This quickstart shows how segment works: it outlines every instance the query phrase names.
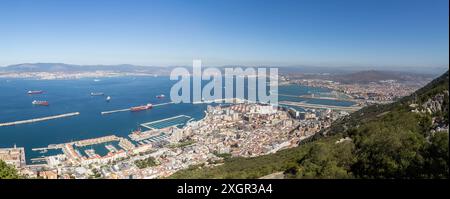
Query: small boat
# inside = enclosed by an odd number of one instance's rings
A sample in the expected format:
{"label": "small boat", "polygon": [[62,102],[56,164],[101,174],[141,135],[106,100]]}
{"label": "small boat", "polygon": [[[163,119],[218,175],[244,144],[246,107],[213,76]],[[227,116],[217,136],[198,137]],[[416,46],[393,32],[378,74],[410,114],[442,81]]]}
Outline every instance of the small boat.
{"label": "small boat", "polygon": [[48,106],[49,105],[48,101],[41,101],[36,100],[32,101],[32,104],[35,105]]}
{"label": "small boat", "polygon": [[139,127],[139,129],[132,131],[132,133],[130,134],[139,135],[141,133],[141,129]]}
{"label": "small boat", "polygon": [[91,92],[91,94],[89,95],[94,96],[102,96],[105,94],[101,92]]}
{"label": "small boat", "polygon": [[44,92],[41,90],[37,90],[33,91],[29,91],[26,93],[30,95],[33,94],[41,94]]}
{"label": "small boat", "polygon": [[92,81],[97,82],[102,81],[99,79],[95,79]]}
{"label": "small boat", "polygon": [[108,103],[111,99],[111,97],[109,96],[107,96],[106,100]]}
{"label": "small boat", "polygon": [[48,151],[49,150],[45,149],[41,151],[38,153],[44,154],[42,153],[47,153]]}
{"label": "small boat", "polygon": [[156,98],[160,99],[165,98],[165,95],[163,94],[159,95],[157,95]]}

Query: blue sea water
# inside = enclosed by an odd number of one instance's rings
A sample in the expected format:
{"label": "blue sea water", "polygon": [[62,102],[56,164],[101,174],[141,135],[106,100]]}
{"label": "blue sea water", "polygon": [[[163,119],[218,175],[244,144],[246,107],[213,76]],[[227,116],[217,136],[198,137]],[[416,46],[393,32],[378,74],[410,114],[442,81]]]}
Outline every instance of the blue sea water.
{"label": "blue sea water", "polygon": [[[156,104],[170,102],[169,94],[171,86],[177,81],[172,81],[167,77],[114,77],[112,78],[101,78],[100,82],[90,78],[71,80],[36,80],[14,79],[0,79],[0,123],[22,120],[80,111],[80,115],[35,123],[23,124],[14,126],[0,127],[0,148],[13,146],[15,144],[20,147],[25,147],[28,164],[31,158],[42,156],[39,152],[32,151],[31,148],[45,147],[50,144],[54,144],[115,134],[124,138],[132,131],[138,128],[139,124],[184,114],[197,120],[203,118],[207,104],[173,104],[156,107],[148,111],[134,112],[120,112],[102,116],[99,112],[127,108],[149,103]],[[314,92],[329,92],[325,89],[313,88],[293,85],[279,87],[279,93],[297,95],[302,95]],[[338,101],[328,100],[311,100],[280,96],[280,100],[307,101],[314,103],[341,105],[353,105]],[[50,106],[35,106],[30,103],[34,100],[49,100]],[[27,95],[27,90],[44,90],[44,94],[32,95]],[[104,92],[105,96],[91,96],[90,92]],[[167,98],[159,99],[155,97],[163,93]],[[111,101],[106,103],[106,96],[111,96]],[[49,150],[49,153],[57,153],[58,151]]]}

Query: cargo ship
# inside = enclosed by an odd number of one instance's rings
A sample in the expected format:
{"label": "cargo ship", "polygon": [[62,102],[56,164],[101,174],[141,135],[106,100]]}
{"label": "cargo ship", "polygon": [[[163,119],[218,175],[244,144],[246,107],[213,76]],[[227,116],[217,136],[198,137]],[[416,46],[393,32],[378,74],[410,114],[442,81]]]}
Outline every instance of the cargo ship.
{"label": "cargo ship", "polygon": [[91,92],[91,94],[89,95],[94,96],[102,96],[105,94],[101,92]]}
{"label": "cargo ship", "polygon": [[32,104],[35,105],[48,106],[49,105],[48,101],[41,101],[36,100],[32,101]]}
{"label": "cargo ship", "polygon": [[162,95],[157,95],[156,98],[160,99],[165,98],[165,95],[161,94]]}
{"label": "cargo ship", "polygon": [[152,104],[149,104],[145,105],[133,107],[130,108],[130,111],[135,112],[146,110],[150,109],[152,108]]}
{"label": "cargo ship", "polygon": [[26,93],[31,95],[32,94],[41,94],[44,92],[41,90],[37,90],[35,91],[29,91]]}

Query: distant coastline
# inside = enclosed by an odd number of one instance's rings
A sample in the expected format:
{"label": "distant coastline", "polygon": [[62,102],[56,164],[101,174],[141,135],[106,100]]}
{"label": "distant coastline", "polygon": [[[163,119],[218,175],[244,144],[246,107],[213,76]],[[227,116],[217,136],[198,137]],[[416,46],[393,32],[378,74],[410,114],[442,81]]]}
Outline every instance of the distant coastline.
{"label": "distant coastline", "polygon": [[72,79],[93,78],[108,78],[113,77],[136,76],[157,76],[159,75],[149,73],[129,72],[125,72],[103,71],[97,71],[93,72],[8,72],[4,73],[0,72],[0,79],[10,78],[17,79],[43,80],[67,80]]}

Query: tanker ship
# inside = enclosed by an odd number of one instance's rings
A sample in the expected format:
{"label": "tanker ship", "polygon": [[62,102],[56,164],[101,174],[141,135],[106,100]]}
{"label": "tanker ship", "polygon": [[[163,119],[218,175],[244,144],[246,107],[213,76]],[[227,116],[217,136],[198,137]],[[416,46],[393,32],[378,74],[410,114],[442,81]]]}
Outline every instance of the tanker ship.
{"label": "tanker ship", "polygon": [[48,101],[43,101],[36,100],[32,101],[32,104],[35,105],[48,106],[49,105]]}
{"label": "tanker ship", "polygon": [[133,107],[130,108],[130,111],[135,112],[146,110],[150,109],[152,108],[152,104],[149,104],[145,105]]}
{"label": "tanker ship", "polygon": [[34,91],[29,91],[26,93],[30,95],[33,94],[41,94],[44,92],[41,90],[38,90]]}
{"label": "tanker ship", "polygon": [[91,94],[89,95],[94,96],[102,96],[105,94],[101,92],[91,92]]}

